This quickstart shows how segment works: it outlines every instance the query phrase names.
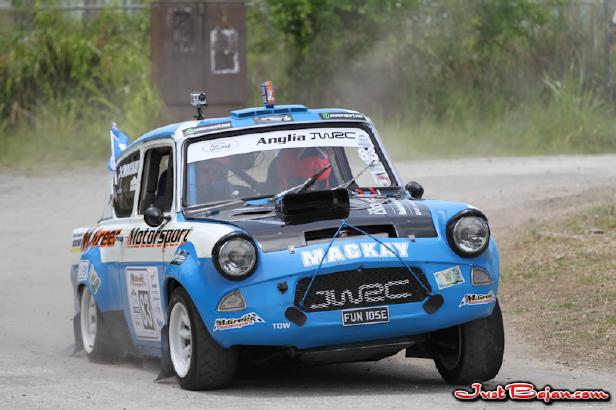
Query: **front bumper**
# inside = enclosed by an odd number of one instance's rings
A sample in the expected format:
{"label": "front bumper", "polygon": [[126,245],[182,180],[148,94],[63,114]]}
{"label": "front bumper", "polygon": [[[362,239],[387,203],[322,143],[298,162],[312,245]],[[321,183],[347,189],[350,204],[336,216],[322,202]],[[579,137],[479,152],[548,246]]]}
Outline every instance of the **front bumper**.
{"label": "front bumper", "polygon": [[[301,350],[328,346],[367,342],[423,334],[489,316],[494,308],[498,286],[498,257],[491,257],[497,254],[493,244],[482,257],[469,260],[455,260],[449,263],[440,263],[421,261],[411,258],[404,258],[408,266],[421,269],[432,288],[432,294],[440,294],[444,299],[444,303],[436,312],[429,314],[423,309],[424,301],[396,304],[382,303],[389,307],[389,322],[384,323],[349,326],[342,325],[342,310],[304,311],[307,319],[303,326],[298,326],[286,317],[285,313],[288,308],[296,305],[295,290],[299,281],[312,275],[316,269],[306,269],[286,252],[276,252],[262,257],[261,266],[270,266],[274,269],[295,272],[290,274],[259,276],[258,272],[248,282],[226,287],[216,300],[194,297],[196,306],[214,339],[224,347],[244,345],[257,346],[291,346]],[[324,267],[319,271],[319,275],[358,268],[400,267],[401,263],[396,260],[371,260],[359,259],[353,262]],[[216,306],[221,297],[233,290],[240,290],[246,302],[246,309],[236,312],[216,312]],[[464,282],[440,290],[433,273],[456,266],[460,267]],[[471,279],[471,266],[480,266],[491,274],[493,281],[490,285],[473,286]],[[494,297],[475,303],[462,303],[467,295],[490,295]],[[215,324],[222,319],[229,319],[233,325],[220,327]]]}

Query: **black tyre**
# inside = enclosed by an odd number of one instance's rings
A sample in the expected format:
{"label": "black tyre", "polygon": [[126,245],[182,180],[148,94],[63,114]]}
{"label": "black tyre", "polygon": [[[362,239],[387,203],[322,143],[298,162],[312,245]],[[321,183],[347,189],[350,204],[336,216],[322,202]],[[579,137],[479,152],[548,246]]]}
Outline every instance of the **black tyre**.
{"label": "black tyre", "polygon": [[432,351],[437,370],[445,381],[452,384],[470,384],[474,382],[485,382],[495,377],[501,368],[504,350],[504,331],[501,311],[497,301],[491,316],[435,332],[431,336]]}
{"label": "black tyre", "polygon": [[229,349],[223,348],[213,339],[204,325],[189,296],[183,288],[178,288],[173,291],[170,301],[168,322],[169,326],[169,351],[176,378],[181,388],[189,390],[212,390],[226,387],[233,381],[237,370],[238,360],[237,350],[233,348]]}
{"label": "black tyre", "polygon": [[81,338],[82,346],[89,359],[95,362],[111,362],[115,361],[119,358],[118,349],[111,334],[106,327],[104,321],[103,316],[97,306],[94,298],[89,291],[87,287],[84,287],[81,293],[80,300],[79,328]]}

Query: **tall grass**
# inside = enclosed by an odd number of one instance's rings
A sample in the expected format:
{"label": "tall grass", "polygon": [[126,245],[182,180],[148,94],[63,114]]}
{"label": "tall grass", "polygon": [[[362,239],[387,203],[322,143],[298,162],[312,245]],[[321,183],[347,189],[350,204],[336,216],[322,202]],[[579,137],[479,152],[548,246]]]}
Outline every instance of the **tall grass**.
{"label": "tall grass", "polygon": [[23,166],[102,158],[109,153],[109,129],[112,121],[116,121],[127,134],[135,136],[160,123],[160,101],[150,80],[149,47],[149,19],[147,14],[126,14],[110,10],[100,12],[95,17],[82,20],[60,12],[40,9],[21,26],[2,36],[0,49],[0,164],[11,166]]}
{"label": "tall grass", "polygon": [[[543,81],[545,87],[526,102],[499,113],[495,111],[482,112],[471,107],[461,108],[449,117],[393,118],[375,118],[384,141],[397,159],[414,158],[504,155],[530,155],[616,152],[616,125],[614,108],[595,95],[592,90],[586,90],[581,86],[579,78],[569,77],[563,81],[556,81],[546,76]],[[460,104],[467,100],[462,99]]]}

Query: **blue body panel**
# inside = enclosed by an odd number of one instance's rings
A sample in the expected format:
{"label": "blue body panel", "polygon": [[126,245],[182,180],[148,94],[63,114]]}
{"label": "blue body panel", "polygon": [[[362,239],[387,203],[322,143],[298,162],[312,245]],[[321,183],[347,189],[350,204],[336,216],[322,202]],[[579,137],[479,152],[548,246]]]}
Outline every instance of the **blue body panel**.
{"label": "blue body panel", "polygon": [[[390,323],[363,326],[343,327],[341,323],[341,310],[307,313],[308,321],[301,327],[291,324],[288,329],[274,329],[272,324],[288,322],[285,316],[285,310],[294,304],[294,294],[297,282],[302,278],[309,277],[315,272],[315,267],[304,268],[298,253],[323,246],[317,245],[298,248],[293,255],[287,250],[275,252],[260,253],[257,269],[252,276],[242,282],[233,282],[224,278],[218,273],[211,260],[189,257],[181,266],[171,266],[166,272],[167,279],[172,277],[183,285],[190,295],[211,335],[224,347],[237,345],[290,346],[305,348],[354,343],[420,334],[452,326],[488,316],[494,307],[494,303],[482,304],[474,306],[459,306],[465,294],[488,294],[491,290],[496,296],[499,282],[499,255],[493,239],[486,251],[476,258],[462,258],[451,250],[445,238],[445,224],[452,216],[469,206],[463,204],[428,200],[422,202],[431,208],[439,236],[434,238],[419,238],[412,242],[407,239],[387,239],[385,243],[409,241],[408,258],[403,258],[408,265],[422,269],[435,293],[441,294],[445,300],[444,305],[434,314],[425,313],[422,302],[390,305]],[[338,264],[324,264],[318,274],[355,269],[361,265],[365,268],[402,266],[396,258],[357,258],[350,263]],[[265,322],[236,329],[214,330],[214,321],[219,318],[238,318],[249,312],[256,312]],[[248,306],[244,311],[227,313],[217,312],[217,306],[221,298],[230,292],[240,289]],[[464,283],[439,290],[433,273],[455,266],[461,267]],[[490,285],[472,286],[470,270],[473,265],[488,270],[494,280]],[[341,246],[348,243],[368,243],[374,240],[367,238],[360,240],[337,240],[336,244]],[[289,290],[283,294],[277,288],[277,283],[287,281]],[[192,244],[188,243],[181,248],[191,255],[195,254]]]}

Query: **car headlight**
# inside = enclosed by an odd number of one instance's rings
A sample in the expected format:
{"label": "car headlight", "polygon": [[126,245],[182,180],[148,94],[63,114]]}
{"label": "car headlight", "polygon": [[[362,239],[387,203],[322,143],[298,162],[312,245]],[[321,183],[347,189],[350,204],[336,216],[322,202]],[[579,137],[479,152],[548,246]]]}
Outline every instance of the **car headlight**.
{"label": "car headlight", "polygon": [[453,217],[448,224],[447,229],[447,238],[450,246],[454,252],[463,257],[474,257],[482,253],[488,245],[490,236],[490,232],[486,217],[479,210],[466,210]]}
{"label": "car headlight", "polygon": [[236,235],[230,237],[222,238],[214,247],[212,255],[214,263],[218,271],[226,278],[232,280],[243,280],[250,276],[255,270],[257,259],[257,252],[253,243],[248,237]]}

